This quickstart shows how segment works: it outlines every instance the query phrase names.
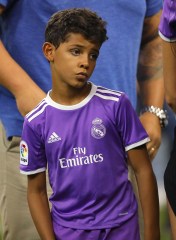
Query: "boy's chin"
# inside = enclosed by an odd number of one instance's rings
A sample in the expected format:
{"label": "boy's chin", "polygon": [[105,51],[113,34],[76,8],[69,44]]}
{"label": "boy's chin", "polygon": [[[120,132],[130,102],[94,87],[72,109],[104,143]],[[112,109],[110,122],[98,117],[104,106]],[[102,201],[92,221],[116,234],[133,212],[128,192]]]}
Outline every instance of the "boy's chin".
{"label": "boy's chin", "polygon": [[88,80],[84,81],[86,80],[78,80],[74,85],[73,83],[73,87],[78,88],[82,88],[86,86],[87,86],[88,82]]}

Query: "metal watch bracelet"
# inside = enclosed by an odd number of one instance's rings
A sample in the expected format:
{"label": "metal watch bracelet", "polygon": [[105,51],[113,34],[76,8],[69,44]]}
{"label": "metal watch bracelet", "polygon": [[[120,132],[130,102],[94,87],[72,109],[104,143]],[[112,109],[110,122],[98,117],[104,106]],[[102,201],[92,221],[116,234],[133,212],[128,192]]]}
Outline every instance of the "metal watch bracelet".
{"label": "metal watch bracelet", "polygon": [[164,128],[168,125],[168,120],[167,111],[158,107],[156,107],[152,105],[153,106],[148,106],[144,107],[141,111],[141,114],[147,112],[149,112],[155,115],[159,118],[161,127]]}

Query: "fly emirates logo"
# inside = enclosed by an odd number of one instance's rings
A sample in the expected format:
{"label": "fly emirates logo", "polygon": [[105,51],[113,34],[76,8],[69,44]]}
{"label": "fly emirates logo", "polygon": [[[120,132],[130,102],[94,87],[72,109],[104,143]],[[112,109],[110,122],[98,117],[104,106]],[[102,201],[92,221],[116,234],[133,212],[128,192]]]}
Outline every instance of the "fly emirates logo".
{"label": "fly emirates logo", "polygon": [[103,162],[103,154],[101,153],[95,154],[91,154],[87,155],[85,147],[81,148],[82,147],[77,147],[73,148],[73,157],[71,158],[61,158],[59,159],[60,167],[63,168],[75,167],[83,165],[87,165],[96,163],[100,163]]}

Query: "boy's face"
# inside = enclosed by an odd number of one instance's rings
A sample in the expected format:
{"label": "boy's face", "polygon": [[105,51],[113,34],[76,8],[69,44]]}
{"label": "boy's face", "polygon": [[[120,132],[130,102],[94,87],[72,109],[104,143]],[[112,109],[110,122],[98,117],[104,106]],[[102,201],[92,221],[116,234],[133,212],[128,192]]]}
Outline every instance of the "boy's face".
{"label": "boy's face", "polygon": [[97,58],[99,53],[100,46],[87,40],[80,34],[71,33],[65,42],[60,44],[57,50],[52,44],[52,54],[48,57],[45,52],[44,47],[44,53],[47,58],[51,64],[51,68],[53,79],[53,86],[63,86],[79,88],[83,87],[90,77],[95,67]]}

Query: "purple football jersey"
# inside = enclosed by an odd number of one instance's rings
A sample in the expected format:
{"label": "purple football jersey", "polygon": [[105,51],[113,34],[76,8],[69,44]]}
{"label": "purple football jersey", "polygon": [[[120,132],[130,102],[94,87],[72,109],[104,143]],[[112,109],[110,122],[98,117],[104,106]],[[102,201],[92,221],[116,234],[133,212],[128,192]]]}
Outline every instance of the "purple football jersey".
{"label": "purple football jersey", "polygon": [[171,42],[176,41],[176,1],[174,0],[164,0],[163,5],[163,10],[160,22],[159,29],[159,33],[161,37],[163,40]]}
{"label": "purple football jersey", "polygon": [[61,105],[53,101],[50,97],[50,92],[47,96],[37,107],[26,116],[23,129],[21,145],[20,172],[28,175],[45,171],[48,164],[48,170],[49,178],[53,193],[50,197],[52,208],[51,212],[53,221],[63,226],[78,229],[98,229],[119,226],[124,222],[131,218],[137,211],[137,205],[131,184],[128,179],[127,151],[143,144],[149,141],[148,136],[141,124],[139,119],[131,105],[127,97],[124,93],[110,90],[102,87],[96,86],[92,84],[91,92],[83,101],[78,104],[70,106]]}

